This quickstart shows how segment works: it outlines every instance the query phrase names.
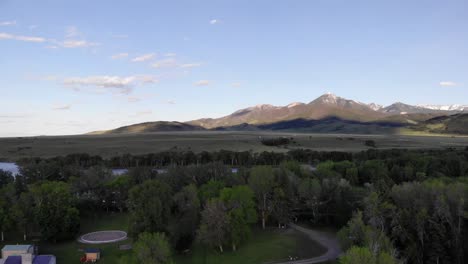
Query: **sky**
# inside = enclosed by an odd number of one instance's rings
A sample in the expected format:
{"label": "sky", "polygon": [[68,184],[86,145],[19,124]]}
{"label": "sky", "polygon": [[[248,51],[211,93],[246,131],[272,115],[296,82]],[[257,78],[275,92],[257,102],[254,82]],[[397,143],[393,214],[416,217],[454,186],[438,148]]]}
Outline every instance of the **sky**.
{"label": "sky", "polygon": [[260,104],[286,105],[293,102],[309,102],[327,92],[358,101],[387,105],[397,101],[412,104],[468,104],[468,0],[435,1],[431,0],[354,1],[350,0],[216,0],[126,1],[104,0],[0,0],[0,137],[78,134],[146,121],[186,121],[204,117],[221,117],[242,108]]}

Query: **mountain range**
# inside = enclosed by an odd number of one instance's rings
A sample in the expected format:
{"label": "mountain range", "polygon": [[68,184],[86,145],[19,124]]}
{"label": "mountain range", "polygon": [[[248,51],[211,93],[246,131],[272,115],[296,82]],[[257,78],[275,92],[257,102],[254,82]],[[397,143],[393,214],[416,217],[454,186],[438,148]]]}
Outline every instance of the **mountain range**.
{"label": "mountain range", "polygon": [[[374,103],[368,104],[343,98],[333,94],[327,93],[308,103],[295,102],[284,106],[276,106],[265,104],[255,106],[239,110],[229,115],[218,118],[205,118],[182,123],[163,121],[142,123],[118,128],[113,130],[92,132],[91,134],[108,134],[141,133],[168,131],[234,130],[240,131],[253,130],[294,131],[335,133],[393,133],[403,127],[430,132],[436,127],[437,133],[465,133],[462,124],[462,129],[458,128],[453,131],[449,128],[444,129],[450,122],[450,128],[460,120],[465,120],[468,115],[468,106],[460,105],[411,105],[398,102],[385,107]],[[437,126],[437,122],[445,124]]]}

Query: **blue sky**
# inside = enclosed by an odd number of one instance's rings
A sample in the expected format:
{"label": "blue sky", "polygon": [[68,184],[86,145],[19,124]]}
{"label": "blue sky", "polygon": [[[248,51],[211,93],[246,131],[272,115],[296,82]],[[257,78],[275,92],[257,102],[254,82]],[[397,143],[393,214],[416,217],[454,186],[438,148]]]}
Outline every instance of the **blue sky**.
{"label": "blue sky", "polygon": [[145,121],[166,120],[185,121],[203,117],[220,117],[241,108],[264,103],[283,105],[297,101],[308,102],[327,92],[368,103],[373,102],[386,105],[398,101],[413,104],[468,104],[468,4],[467,0],[449,1],[414,0],[410,1],[291,0],[287,1],[240,0],[226,1],[154,1],[64,0],[48,1],[0,0],[0,136],[53,135],[81,133]]}

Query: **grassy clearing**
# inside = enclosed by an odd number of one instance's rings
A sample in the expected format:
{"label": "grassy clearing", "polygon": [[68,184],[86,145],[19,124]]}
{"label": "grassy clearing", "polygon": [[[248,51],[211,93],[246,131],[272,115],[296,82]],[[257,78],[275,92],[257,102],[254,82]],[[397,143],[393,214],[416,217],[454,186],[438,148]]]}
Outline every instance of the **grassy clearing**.
{"label": "grassy clearing", "polygon": [[[6,238],[9,239],[0,245],[2,248],[4,244],[34,244],[39,246],[39,254],[51,254],[57,256],[57,263],[79,263],[79,259],[83,254],[82,249],[89,247],[96,247],[102,249],[102,260],[98,263],[105,264],[117,264],[122,256],[130,255],[132,251],[122,251],[118,249],[118,245],[131,243],[129,240],[111,244],[95,245],[96,246],[82,244],[75,241],[71,241],[56,243],[52,243],[33,241],[23,241],[20,234],[16,235],[14,234]],[[96,231],[113,229],[127,231],[128,227],[128,215],[124,214],[112,213],[113,214],[95,215],[89,217],[83,218],[81,222],[80,235],[86,233]]]}
{"label": "grassy clearing", "polygon": [[232,264],[242,263],[245,264],[264,263],[280,261],[287,261],[289,256],[295,256],[302,259],[321,255],[326,251],[322,246],[310,240],[304,235],[292,230],[272,230],[267,231],[255,230],[252,238],[235,252],[229,251],[222,253],[209,249],[205,249],[199,246],[195,247],[194,251],[187,255],[180,255],[175,258],[176,263],[187,264],[191,263],[198,264],[215,264],[219,263]]}
{"label": "grassy clearing", "polygon": [[[16,138],[0,138],[0,159],[13,160],[24,157],[48,157],[64,155],[75,153],[85,153],[107,157],[120,155],[128,153],[133,154],[140,154],[153,153],[171,150],[176,151],[217,151],[222,149],[236,151],[252,151],[256,152],[265,151],[285,152],[295,148],[302,148],[323,151],[359,151],[369,149],[363,144],[367,140],[374,140],[378,148],[435,148],[468,146],[468,137],[426,134],[419,132],[412,135],[362,135],[340,134],[315,134],[286,132],[282,133],[277,132],[167,132],[165,133],[158,133],[126,135],[74,136]],[[261,139],[280,137],[280,136],[293,137],[295,143],[287,146],[275,147],[266,146],[261,143]],[[401,134],[410,133],[410,131],[402,131]]]}
{"label": "grassy clearing", "polygon": [[[280,230],[275,228],[265,231],[255,229],[250,240],[243,245],[235,252],[231,252],[228,248],[225,253],[221,254],[216,251],[208,249],[206,250],[198,244],[191,253],[176,255],[174,259],[176,263],[186,264],[195,263],[213,264],[224,263],[228,264],[240,263],[247,264],[252,263],[266,263],[287,260],[288,256],[296,256],[302,259],[323,254],[325,250],[322,246],[308,239],[305,235],[293,230]],[[99,264],[124,264],[135,263],[132,251],[122,251],[118,249],[119,245],[132,243],[130,240],[124,241],[118,243],[95,245],[87,245],[72,241],[62,242],[54,244],[45,242],[31,241],[22,241],[20,234],[6,236],[8,240],[4,243],[0,243],[1,248],[5,244],[35,244],[39,246],[40,254],[54,254],[57,258],[57,263],[79,263],[79,259],[83,254],[82,249],[89,247],[96,247],[102,249],[102,257]],[[81,226],[80,235],[90,232],[105,230],[122,230],[127,231],[128,223],[128,214],[110,213],[112,214],[104,214],[88,216],[81,221]]]}

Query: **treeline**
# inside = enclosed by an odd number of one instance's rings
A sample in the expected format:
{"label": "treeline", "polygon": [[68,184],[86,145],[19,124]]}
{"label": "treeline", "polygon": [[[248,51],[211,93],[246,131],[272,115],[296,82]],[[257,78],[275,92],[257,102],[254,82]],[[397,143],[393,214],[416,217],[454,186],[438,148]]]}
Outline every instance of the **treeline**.
{"label": "treeline", "polygon": [[[136,259],[125,259],[124,263],[164,263],[170,259],[171,251],[181,251],[191,248],[195,242],[220,251],[235,250],[249,239],[252,224],[257,224],[261,227],[285,225],[291,221],[306,221],[312,224],[341,227],[340,236],[347,253],[340,261],[344,263],[375,263],[465,263],[468,252],[468,168],[468,149],[422,150],[373,150],[358,153],[324,152],[296,150],[285,153],[259,153],[222,151],[210,153],[168,153],[134,156],[128,155],[108,159],[80,154],[48,159],[26,159],[21,161],[21,174],[15,178],[4,172],[0,172],[0,230],[19,230],[27,236],[37,234],[43,239],[55,241],[74,237],[78,229],[79,217],[91,212],[112,211],[128,211],[131,217],[130,233],[135,240]],[[117,177],[112,174],[110,167],[129,167],[128,173]],[[164,261],[140,258],[145,251],[155,248],[161,248],[152,255]],[[154,167],[167,167],[167,173],[158,174]],[[238,169],[237,173],[232,172],[233,165]]]}

